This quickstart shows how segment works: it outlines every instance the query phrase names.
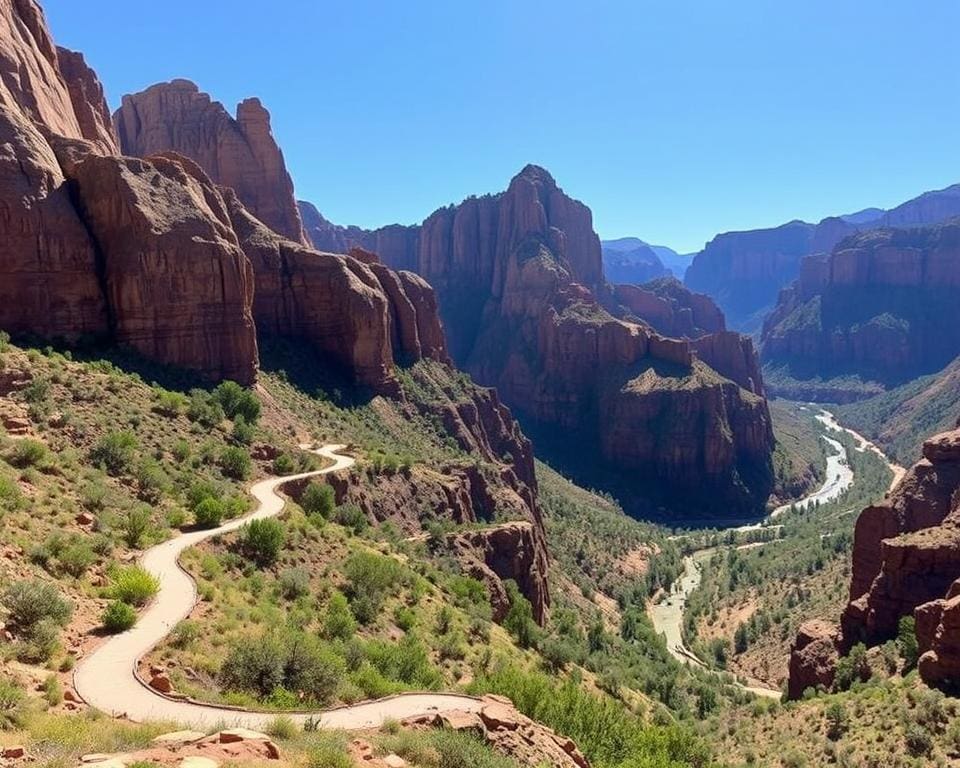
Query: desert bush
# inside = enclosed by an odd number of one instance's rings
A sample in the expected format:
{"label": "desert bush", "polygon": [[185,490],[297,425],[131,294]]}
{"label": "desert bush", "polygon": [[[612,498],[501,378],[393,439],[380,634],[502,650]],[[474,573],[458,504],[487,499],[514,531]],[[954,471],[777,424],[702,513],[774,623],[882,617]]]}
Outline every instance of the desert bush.
{"label": "desert bush", "polygon": [[281,596],[288,600],[295,600],[301,597],[308,595],[310,591],[310,576],[306,569],[300,567],[296,567],[285,570],[281,573],[278,580],[278,586]]}
{"label": "desert bush", "polygon": [[526,648],[532,647],[536,644],[539,634],[539,629],[533,618],[532,605],[520,591],[515,581],[507,580],[505,584],[510,607],[502,622],[505,629],[512,634],[520,646]]}
{"label": "desert bush", "polygon": [[201,528],[214,528],[220,525],[223,519],[225,512],[225,506],[223,501],[217,498],[207,496],[195,505],[193,509],[195,524]]}
{"label": "desert bush", "polygon": [[237,416],[234,420],[233,426],[231,432],[232,439],[237,443],[243,445],[248,445],[253,442],[255,435],[255,428],[251,425],[241,416]]}
{"label": "desert bush", "polygon": [[6,677],[0,677],[0,731],[11,730],[20,726],[26,710],[27,700],[23,688],[13,680]]}
{"label": "desert bush", "polygon": [[50,620],[61,626],[65,626],[69,621],[72,614],[72,606],[60,593],[54,585],[37,580],[15,582],[7,587],[0,602],[8,614],[8,622],[21,631],[28,633],[43,620]]}
{"label": "desert bush", "polygon": [[170,635],[171,642],[175,647],[183,649],[187,647],[203,634],[201,625],[194,621],[188,619],[184,619],[175,626]]}
{"label": "desert bush", "polygon": [[24,439],[17,442],[13,450],[10,460],[9,460],[12,465],[19,468],[33,467],[38,466],[45,462],[48,456],[48,451],[45,445],[37,440],[29,439]]}
{"label": "desert bush", "polygon": [[346,598],[341,592],[337,591],[331,595],[322,619],[321,628],[321,635],[330,640],[338,639],[344,641],[349,639],[355,635],[357,628],[357,624]]}
{"label": "desert bush", "polygon": [[130,469],[134,460],[138,443],[134,434],[128,431],[116,431],[108,433],[101,438],[91,451],[90,458],[93,464],[102,468],[110,474],[116,476],[122,474]]}
{"label": "desert bush", "polygon": [[151,523],[151,513],[150,508],[143,505],[134,505],[121,516],[120,527],[123,533],[124,540],[130,548],[139,548],[142,544]]}
{"label": "desert bush", "polygon": [[110,574],[111,586],[109,591],[111,597],[133,606],[142,606],[159,592],[159,580],[140,565],[132,565],[125,567],[115,567]]}
{"label": "desert bush", "polygon": [[209,393],[200,389],[195,389],[190,392],[187,415],[190,420],[208,428],[216,427],[225,417],[223,409],[219,402]]}
{"label": "desert bush", "polygon": [[141,500],[156,504],[162,499],[164,494],[170,490],[171,484],[169,478],[157,461],[151,458],[146,458],[136,466],[135,477],[138,484],[138,495]]}
{"label": "desert bush", "polygon": [[241,416],[248,424],[255,424],[259,418],[261,409],[260,401],[253,391],[242,387],[234,381],[223,381],[213,392],[213,397],[219,404],[228,418],[233,419]]}
{"label": "desert bush", "polygon": [[275,519],[258,519],[244,525],[240,532],[240,549],[248,557],[260,565],[270,565],[276,561],[283,546],[285,538],[283,525]]}
{"label": "desert bush", "polygon": [[102,616],[102,624],[106,631],[112,634],[120,633],[129,629],[135,625],[137,618],[136,610],[131,605],[119,600],[115,600],[107,606]]}
{"label": "desert bush", "polygon": [[337,508],[334,512],[334,521],[350,530],[355,534],[359,535],[368,527],[369,523],[365,513],[357,505],[351,504],[346,504]]}
{"label": "desert bush", "polygon": [[344,566],[344,572],[347,582],[345,590],[352,611],[359,622],[363,624],[369,624],[377,617],[387,596],[395,592],[405,583],[409,582],[409,573],[404,566],[392,558],[366,551],[359,551],[350,555]]}
{"label": "desert bush", "polygon": [[249,454],[246,450],[237,446],[229,446],[222,451],[220,455],[219,462],[223,474],[227,477],[238,480],[243,480],[247,478],[251,472],[252,464]]}
{"label": "desert bush", "polygon": [[156,402],[152,410],[162,415],[172,418],[176,417],[185,411],[189,403],[189,399],[182,393],[165,390],[158,390],[156,397]]}
{"label": "desert bush", "polygon": [[299,503],[307,515],[317,515],[328,520],[336,505],[334,489],[326,483],[315,481],[306,486],[302,494]]}

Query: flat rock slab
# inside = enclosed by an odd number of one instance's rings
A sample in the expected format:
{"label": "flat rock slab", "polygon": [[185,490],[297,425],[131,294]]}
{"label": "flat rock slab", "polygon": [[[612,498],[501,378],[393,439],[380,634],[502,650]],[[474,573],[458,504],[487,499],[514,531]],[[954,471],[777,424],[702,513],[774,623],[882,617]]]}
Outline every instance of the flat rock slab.
{"label": "flat rock slab", "polygon": [[189,730],[180,730],[155,737],[151,742],[158,744],[170,745],[191,743],[199,740],[205,738],[206,734],[204,732]]}

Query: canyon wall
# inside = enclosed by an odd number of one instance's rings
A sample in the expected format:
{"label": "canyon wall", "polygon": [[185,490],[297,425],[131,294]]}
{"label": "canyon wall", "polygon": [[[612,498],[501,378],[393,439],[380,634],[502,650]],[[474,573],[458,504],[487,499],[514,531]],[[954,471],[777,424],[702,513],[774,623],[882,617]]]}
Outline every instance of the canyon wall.
{"label": "canyon wall", "polygon": [[114,119],[122,151],[126,154],[141,157],[172,150],[196,161],[217,184],[232,188],[247,209],[274,231],[295,242],[307,244],[293,190],[293,184],[285,165],[283,155],[272,134],[269,114],[256,98],[246,99],[238,105],[235,118],[189,80],[178,79],[168,83],[157,84],[137,94],[125,95]]}
{"label": "canyon wall", "polygon": [[862,511],[855,525],[849,602],[841,615],[839,631],[821,622],[802,627],[791,658],[790,696],[797,699],[809,685],[831,685],[837,658],[855,644],[878,645],[897,636],[899,622],[903,617],[914,616],[920,655],[918,666],[921,677],[930,684],[952,687],[960,683],[960,646],[957,632],[960,624],[960,473],[960,428],[930,438],[923,444],[923,458],[913,466],[885,500]]}
{"label": "canyon wall", "polygon": [[829,254],[805,258],[797,281],[781,293],[777,306],[764,323],[762,338],[763,361],[786,369],[795,380],[856,375],[887,387],[943,368],[960,353],[960,311],[955,298],[960,279],[960,219],[937,225],[912,229],[882,229],[861,233],[843,241]]}
{"label": "canyon wall", "polygon": [[[453,357],[480,382],[491,386],[540,433],[539,450],[591,482],[619,486],[635,510],[653,514],[663,507],[688,514],[749,514],[759,512],[770,490],[772,435],[760,374],[749,342],[719,339],[699,343],[660,335],[652,328],[658,323],[695,335],[724,328],[722,316],[709,299],[665,286],[658,294],[620,289],[620,296],[605,283],[600,249],[589,208],[567,196],[545,169],[528,165],[501,194],[474,197],[434,212],[419,228],[393,227],[373,232],[332,225],[314,212],[305,213],[311,237],[340,250],[356,244],[376,251],[392,267],[414,267],[436,290]],[[562,455],[573,443],[583,446],[576,456]],[[628,293],[634,299],[633,308],[625,307]]]}

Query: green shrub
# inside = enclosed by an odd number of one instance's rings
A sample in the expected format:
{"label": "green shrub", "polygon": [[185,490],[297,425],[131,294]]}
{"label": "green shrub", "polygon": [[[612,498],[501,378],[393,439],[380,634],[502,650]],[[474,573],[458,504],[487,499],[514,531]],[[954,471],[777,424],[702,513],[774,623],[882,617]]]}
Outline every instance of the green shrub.
{"label": "green shrub", "polygon": [[222,500],[212,497],[206,497],[194,506],[194,519],[195,523],[198,527],[207,529],[218,527],[222,522],[225,512],[225,506]]}
{"label": "green shrub", "polygon": [[280,476],[293,474],[299,469],[296,460],[288,453],[282,453],[274,459],[272,465],[273,473]]}
{"label": "green shrub", "polygon": [[200,389],[193,389],[190,393],[189,403],[187,407],[187,415],[190,420],[196,422],[205,427],[212,428],[220,424],[224,418],[224,411],[220,404],[211,394]]}
{"label": "green shrub", "polygon": [[905,669],[909,670],[915,667],[917,663],[919,655],[919,647],[916,635],[915,620],[913,616],[904,616],[900,618],[898,625],[897,643],[901,656],[904,660]]}
{"label": "green shrub", "polygon": [[36,580],[15,582],[7,587],[0,601],[8,613],[8,622],[21,631],[29,633],[40,621],[49,620],[60,626],[65,626],[69,621],[72,614],[72,606],[52,584]]}
{"label": "green shrub", "polygon": [[147,458],[140,462],[136,468],[135,475],[138,485],[138,495],[140,499],[156,504],[162,499],[164,494],[169,491],[171,484],[169,478],[157,461],[151,458]]}
{"label": "green shrub", "polygon": [[201,625],[194,621],[188,619],[184,619],[175,626],[170,635],[171,644],[180,649],[186,648],[203,634]]}
{"label": "green shrub", "polygon": [[908,753],[914,757],[918,757],[929,755],[933,748],[933,739],[929,731],[918,723],[912,723],[907,726],[905,737],[905,743]]}
{"label": "green shrub", "polygon": [[182,464],[188,460],[191,454],[191,448],[189,443],[183,439],[179,439],[174,445],[172,449],[172,455],[177,462]]}
{"label": "green shrub", "polygon": [[244,388],[232,381],[225,381],[216,387],[213,393],[213,398],[219,403],[227,417],[233,419],[240,416],[249,424],[254,424],[258,421],[261,410],[261,405],[259,399],[253,391]]}
{"label": "green shrub", "polygon": [[284,570],[280,575],[278,581],[278,585],[281,596],[288,600],[295,600],[301,597],[308,595],[310,591],[310,577],[309,573],[306,569],[299,567]]}
{"label": "green shrub", "polygon": [[17,510],[23,506],[24,502],[23,496],[14,480],[10,478],[0,475],[0,513]]}
{"label": "green shrub", "polygon": [[315,481],[306,486],[298,502],[308,516],[317,515],[328,520],[336,505],[334,489],[327,483]]}
{"label": "green shrub", "polygon": [[240,532],[240,547],[245,555],[261,565],[271,565],[276,561],[283,546],[285,537],[283,525],[275,519],[257,519],[243,526]]}
{"label": "green shrub", "polygon": [[42,690],[46,701],[49,706],[56,706],[63,702],[63,689],[56,675],[51,674],[45,678],[42,684]]}
{"label": "green shrub", "polygon": [[46,461],[48,454],[46,446],[41,442],[31,439],[24,439],[17,442],[14,448],[10,461],[11,464],[19,468],[24,468],[38,466]]}
{"label": "green shrub", "polygon": [[103,626],[108,633],[115,634],[125,631],[133,627],[137,620],[137,614],[135,610],[131,605],[119,600],[115,600],[108,605],[103,614],[102,619]]}
{"label": "green shrub", "polygon": [[17,657],[20,661],[37,664],[49,662],[61,645],[59,641],[61,625],[52,619],[46,618],[33,625],[23,638],[17,649]]}
{"label": "green shrub", "polygon": [[237,446],[229,446],[221,452],[219,461],[221,469],[224,475],[230,478],[238,480],[244,480],[250,475],[252,464],[249,454],[246,450]]}
{"label": "green shrub", "polygon": [[539,629],[533,618],[532,605],[520,591],[515,581],[507,580],[505,584],[510,607],[502,622],[505,629],[512,634],[521,647],[528,648],[536,645],[539,635]]}
{"label": "green shrub", "polygon": [[110,595],[113,599],[121,601],[133,606],[142,606],[159,592],[159,580],[140,565],[130,565],[132,566],[114,568],[110,576],[111,582]]}
{"label": "green shrub", "polygon": [[59,570],[75,578],[82,576],[97,558],[89,543],[82,541],[74,541],[65,547],[57,557]]}
{"label": "green shrub", "polygon": [[129,547],[138,548],[142,546],[144,538],[151,524],[151,513],[150,508],[143,505],[135,505],[126,512],[121,518],[120,527],[123,533],[124,540]]}
{"label": "green shrub", "polygon": [[153,409],[160,414],[172,418],[179,416],[187,407],[189,403],[188,399],[183,393],[161,390],[157,394],[157,400]]}
{"label": "green shrub", "polygon": [[241,416],[237,416],[234,421],[231,433],[232,439],[237,443],[243,445],[248,445],[253,442],[255,435],[255,428],[251,425]]}
{"label": "green shrub", "polygon": [[349,529],[355,534],[359,535],[369,526],[369,522],[364,512],[357,505],[347,504],[337,508],[334,513],[334,521],[339,524]]}
{"label": "green shrub", "polygon": [[279,687],[290,691],[301,691],[317,704],[325,704],[332,698],[345,673],[343,660],[312,636],[302,632],[292,630],[258,637],[245,637],[235,642],[221,668],[220,682],[227,690],[244,691],[266,698]]}
{"label": "green shrub", "polygon": [[116,476],[128,471],[132,465],[138,444],[135,435],[128,431],[117,431],[108,433],[101,438],[91,451],[90,458],[93,464],[102,468],[110,474]]}
{"label": "green shrub", "polygon": [[357,623],[351,611],[346,597],[340,592],[336,591],[331,596],[323,616],[321,626],[321,635],[330,640],[336,639],[345,641],[353,637],[357,630]]}
{"label": "green shrub", "polygon": [[26,711],[26,695],[22,687],[13,680],[6,677],[0,677],[0,730],[10,730],[20,727]]}
{"label": "green shrub", "polygon": [[363,624],[369,624],[377,617],[387,596],[396,592],[400,587],[409,582],[409,573],[404,566],[392,558],[366,551],[359,551],[350,555],[344,565],[344,574],[347,580],[345,592],[355,617]]}

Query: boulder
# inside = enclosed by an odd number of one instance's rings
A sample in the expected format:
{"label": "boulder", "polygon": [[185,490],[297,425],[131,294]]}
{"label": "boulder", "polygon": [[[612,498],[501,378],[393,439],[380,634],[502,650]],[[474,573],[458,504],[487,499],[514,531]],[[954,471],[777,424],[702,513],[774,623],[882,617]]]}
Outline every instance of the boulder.
{"label": "boulder", "polygon": [[802,623],[791,648],[789,666],[789,679],[787,695],[789,699],[800,699],[807,688],[822,688],[828,690],[832,687],[839,658],[838,647],[839,631],[836,626],[822,620],[813,620]]}

